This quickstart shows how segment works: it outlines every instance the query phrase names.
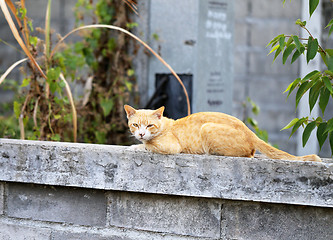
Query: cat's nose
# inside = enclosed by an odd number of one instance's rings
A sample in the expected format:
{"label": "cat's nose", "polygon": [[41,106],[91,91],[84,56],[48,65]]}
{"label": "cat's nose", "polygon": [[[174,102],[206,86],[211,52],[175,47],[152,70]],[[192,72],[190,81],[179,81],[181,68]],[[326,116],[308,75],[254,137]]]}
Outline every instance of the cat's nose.
{"label": "cat's nose", "polygon": [[139,134],[141,138],[146,134],[143,133],[139,133]]}

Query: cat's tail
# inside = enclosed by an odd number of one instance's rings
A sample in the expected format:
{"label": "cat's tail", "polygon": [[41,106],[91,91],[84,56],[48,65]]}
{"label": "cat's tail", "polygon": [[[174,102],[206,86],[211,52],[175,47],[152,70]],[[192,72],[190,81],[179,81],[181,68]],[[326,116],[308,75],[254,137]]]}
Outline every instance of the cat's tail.
{"label": "cat's tail", "polygon": [[262,153],[268,157],[272,159],[290,160],[303,161],[308,161],[321,162],[321,159],[316,155],[315,154],[302,156],[295,156],[288,153],[280,150],[268,144],[262,140],[255,136],[256,139],[254,141],[256,150],[258,150]]}

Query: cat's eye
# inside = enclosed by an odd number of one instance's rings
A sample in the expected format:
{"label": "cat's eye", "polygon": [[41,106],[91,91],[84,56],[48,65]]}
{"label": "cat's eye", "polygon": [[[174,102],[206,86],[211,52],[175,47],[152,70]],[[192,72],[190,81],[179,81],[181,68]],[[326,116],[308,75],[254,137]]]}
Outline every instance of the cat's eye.
{"label": "cat's eye", "polygon": [[134,123],[131,125],[136,128],[140,127],[139,126],[138,124]]}
{"label": "cat's eye", "polygon": [[146,126],[148,127],[146,128],[150,128],[154,126],[153,124],[150,124]]}

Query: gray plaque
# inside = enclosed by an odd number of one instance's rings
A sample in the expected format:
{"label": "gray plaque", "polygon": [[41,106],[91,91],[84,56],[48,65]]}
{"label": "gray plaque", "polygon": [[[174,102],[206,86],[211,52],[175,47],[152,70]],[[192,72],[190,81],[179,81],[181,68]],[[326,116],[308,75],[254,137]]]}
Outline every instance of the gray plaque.
{"label": "gray plaque", "polygon": [[[215,111],[228,113],[232,113],[233,73],[233,23],[234,19],[233,1],[221,0],[154,0],[150,2],[150,18],[149,22],[150,36],[157,34],[159,38],[158,41],[151,39],[150,43],[154,49],[158,49],[161,55],[173,68],[178,74],[189,74],[193,75],[192,112],[207,111]],[[148,82],[148,94],[150,98],[153,94],[155,89],[156,74],[169,73],[168,69],[158,61],[154,56],[149,59]]]}
{"label": "gray plaque", "polygon": [[195,80],[193,85],[194,89],[193,96],[193,103],[195,111],[215,111],[228,113],[232,112],[233,75],[233,1],[219,0],[212,0],[208,1],[199,1],[198,43],[197,47]]}

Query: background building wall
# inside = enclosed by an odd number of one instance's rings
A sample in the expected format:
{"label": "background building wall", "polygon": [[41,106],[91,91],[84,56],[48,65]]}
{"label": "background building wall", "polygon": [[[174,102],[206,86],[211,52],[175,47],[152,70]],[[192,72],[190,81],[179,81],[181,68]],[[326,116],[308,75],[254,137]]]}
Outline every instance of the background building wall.
{"label": "background building wall", "polygon": [[[259,127],[268,131],[269,141],[290,152],[295,153],[296,147],[295,137],[293,137],[288,141],[289,135],[288,131],[279,132],[288,122],[296,116],[293,97],[292,95],[287,103],[285,97],[282,93],[286,89],[290,82],[297,78],[299,63],[283,66],[280,57],[272,64],[274,55],[267,56],[270,50],[267,46],[268,42],[278,35],[284,33],[299,34],[299,29],[294,23],[297,18],[300,18],[301,12],[301,1],[298,0],[287,3],[284,9],[280,0],[268,1],[254,0],[256,1],[237,1],[235,9],[236,13],[235,32],[235,47],[234,52],[235,56],[234,103],[234,115],[242,119],[251,116],[255,117],[259,124]],[[243,104],[248,96],[260,107],[260,114],[257,116],[253,116],[248,109],[244,114]]]}

